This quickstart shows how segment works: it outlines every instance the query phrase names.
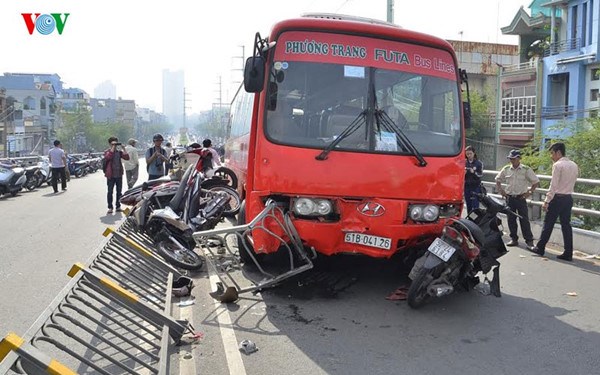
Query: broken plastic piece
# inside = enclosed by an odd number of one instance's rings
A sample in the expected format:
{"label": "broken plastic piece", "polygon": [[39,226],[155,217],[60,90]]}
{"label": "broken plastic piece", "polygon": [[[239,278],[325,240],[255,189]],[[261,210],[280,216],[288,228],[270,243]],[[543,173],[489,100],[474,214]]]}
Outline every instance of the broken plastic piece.
{"label": "broken plastic piece", "polygon": [[248,355],[258,351],[258,348],[257,348],[255,343],[249,340],[242,340],[239,345],[239,350],[243,352]]}
{"label": "broken plastic piece", "polygon": [[386,300],[390,300],[394,301],[401,300],[405,300],[407,299],[408,287],[400,287],[397,289],[389,295],[385,297]]}

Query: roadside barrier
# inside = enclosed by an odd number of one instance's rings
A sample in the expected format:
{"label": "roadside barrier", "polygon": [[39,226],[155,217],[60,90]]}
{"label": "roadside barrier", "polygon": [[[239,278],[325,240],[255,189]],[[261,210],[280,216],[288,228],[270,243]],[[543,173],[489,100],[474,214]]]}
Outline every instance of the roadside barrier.
{"label": "roadside barrier", "polygon": [[106,374],[169,374],[168,356],[169,338],[177,344],[186,332],[194,333],[193,328],[186,320],[177,320],[171,317],[171,294],[173,281],[182,276],[179,272],[156,255],[152,249],[150,239],[136,231],[126,219],[118,230],[108,229],[103,233],[108,238],[102,246],[94,252],[87,264],[76,263],[67,274],[72,278],[22,338],[11,332],[0,342],[0,375],[12,372],[31,374],[47,373],[52,374],[96,373]]}

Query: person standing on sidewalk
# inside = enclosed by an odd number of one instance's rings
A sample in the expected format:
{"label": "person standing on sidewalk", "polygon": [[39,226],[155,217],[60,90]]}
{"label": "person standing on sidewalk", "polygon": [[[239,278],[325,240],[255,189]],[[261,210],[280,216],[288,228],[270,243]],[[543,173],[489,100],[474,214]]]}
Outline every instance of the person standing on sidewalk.
{"label": "person standing on sidewalk", "polygon": [[125,150],[129,156],[129,160],[125,160],[123,163],[126,175],[126,178],[128,189],[130,189],[134,186],[137,181],[139,172],[139,159],[137,150],[135,146],[137,142],[137,140],[130,138],[127,143],[129,143],[125,146]]}
{"label": "person standing on sidewalk", "polygon": [[572,194],[574,191],[574,186],[579,175],[579,169],[576,163],[566,157],[566,148],[564,143],[558,142],[550,145],[550,152],[553,162],[551,183],[542,208],[546,213],[544,220],[543,228],[538,244],[527,249],[539,255],[544,255],[546,245],[549,240],[558,217],[560,221],[563,238],[564,250],[563,254],[556,256],[559,260],[572,261],[573,251],[573,237],[571,223],[570,225],[573,202]]}
{"label": "person standing on sidewalk", "polygon": [[120,207],[120,200],[122,193],[122,186],[124,167],[123,169],[122,160],[128,160],[130,159],[129,155],[123,146],[118,141],[117,137],[111,137],[107,140],[110,146],[104,153],[104,158],[106,162],[106,166],[104,169],[105,176],[107,180],[107,185],[108,189],[107,194],[108,214],[113,214],[113,190],[116,190],[116,199],[115,203],[116,211],[118,212],[122,211]]}
{"label": "person standing on sidewalk", "polygon": [[54,146],[49,152],[49,160],[51,165],[52,171],[52,177],[51,181],[54,193],[58,193],[58,181],[59,175],[61,180],[61,186],[63,192],[67,190],[66,172],[65,170],[67,165],[65,151],[60,147],[61,143],[58,139],[53,142]]}
{"label": "person standing on sidewalk", "polygon": [[[533,236],[529,220],[528,208],[526,199],[530,197],[539,185],[539,179],[530,167],[520,163],[521,155],[519,150],[514,149],[510,151],[507,157],[510,161],[510,164],[506,165],[495,178],[497,191],[506,199],[509,208],[521,216],[519,220],[521,230],[527,246],[533,246]],[[507,219],[510,233],[511,240],[505,245],[509,246],[518,246],[518,235],[517,218],[513,215],[507,215]],[[506,183],[506,189],[502,189],[502,183]],[[531,187],[528,188],[529,183]]]}
{"label": "person standing on sidewalk", "polygon": [[483,175],[483,163],[478,159],[473,146],[467,146],[465,150],[466,161],[465,174],[464,196],[467,207],[467,212],[470,213],[479,207],[479,201],[475,195],[481,193],[481,179]]}

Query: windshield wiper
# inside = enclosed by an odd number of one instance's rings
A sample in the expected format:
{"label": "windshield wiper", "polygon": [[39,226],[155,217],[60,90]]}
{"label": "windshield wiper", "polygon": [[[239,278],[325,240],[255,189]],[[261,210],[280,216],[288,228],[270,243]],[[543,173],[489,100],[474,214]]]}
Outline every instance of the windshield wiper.
{"label": "windshield wiper", "polygon": [[394,133],[399,137],[403,144],[404,148],[414,156],[419,162],[419,167],[424,167],[428,164],[422,155],[410,140],[400,128],[389,116],[384,110],[380,109],[375,111],[375,115],[376,123],[379,128],[383,125],[385,129]]}
{"label": "windshield wiper", "polygon": [[363,125],[366,124],[367,110],[364,110],[345,128],[343,132],[324,149],[320,154],[316,156],[316,160],[326,160],[329,153],[343,140],[352,134],[357,130]]}

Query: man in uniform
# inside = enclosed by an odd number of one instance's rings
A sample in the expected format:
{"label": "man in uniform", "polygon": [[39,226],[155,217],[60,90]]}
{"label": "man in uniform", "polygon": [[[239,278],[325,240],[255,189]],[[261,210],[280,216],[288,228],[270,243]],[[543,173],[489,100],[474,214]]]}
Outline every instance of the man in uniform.
{"label": "man in uniform", "polygon": [[[506,199],[509,208],[521,216],[519,220],[523,236],[526,242],[527,246],[533,246],[533,236],[528,216],[528,208],[526,199],[530,197],[539,185],[539,179],[530,167],[520,163],[521,155],[519,150],[514,149],[510,151],[507,157],[510,161],[510,164],[506,165],[495,178],[497,191]],[[507,215],[507,219],[510,233],[511,240],[505,245],[509,246],[518,246],[518,236],[517,217],[513,215]],[[506,188],[502,188],[502,183],[506,183]]]}

